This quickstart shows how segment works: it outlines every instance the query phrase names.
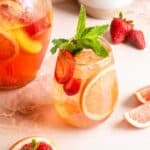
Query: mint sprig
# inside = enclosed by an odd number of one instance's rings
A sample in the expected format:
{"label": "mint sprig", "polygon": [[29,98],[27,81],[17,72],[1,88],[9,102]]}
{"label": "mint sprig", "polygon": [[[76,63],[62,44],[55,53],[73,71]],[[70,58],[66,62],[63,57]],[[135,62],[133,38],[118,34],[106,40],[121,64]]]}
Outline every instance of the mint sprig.
{"label": "mint sprig", "polygon": [[64,39],[54,39],[52,42],[54,46],[54,47],[51,48],[51,53],[54,54],[55,54],[58,48],[63,44],[69,41],[70,40]]}
{"label": "mint sprig", "polygon": [[54,54],[59,49],[65,49],[69,51],[74,55],[79,52],[85,48],[89,48],[93,50],[95,53],[97,55],[101,57],[106,57],[108,56],[108,52],[107,51],[100,42],[99,38],[107,31],[108,27],[108,25],[94,26],[90,27],[86,27],[86,11],[84,6],[82,5],[81,4],[80,13],[77,26],[76,33],[75,37],[69,40],[67,39],[54,39],[52,42],[54,46],[51,49],[51,53]]}
{"label": "mint sprig", "polygon": [[81,38],[82,34],[84,31],[86,27],[86,11],[84,6],[82,5],[81,4],[80,12],[79,16],[78,21],[76,32],[76,37],[75,35],[76,39],[77,39]]}

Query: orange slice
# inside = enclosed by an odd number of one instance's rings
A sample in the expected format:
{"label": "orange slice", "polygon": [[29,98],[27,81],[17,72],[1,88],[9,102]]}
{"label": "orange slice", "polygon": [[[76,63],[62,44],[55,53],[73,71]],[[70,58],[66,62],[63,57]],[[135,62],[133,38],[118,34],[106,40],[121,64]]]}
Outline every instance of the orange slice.
{"label": "orange slice", "polygon": [[[31,144],[35,144],[35,142],[37,143],[37,147],[36,150],[45,150],[43,149],[50,150],[56,150],[56,148],[53,142],[43,137],[40,137],[34,136],[32,137],[28,137],[20,140],[13,145],[10,149],[11,150],[22,150],[31,149],[35,149],[31,146],[34,146]],[[49,147],[47,148],[43,147],[43,145],[45,146],[45,145]]]}
{"label": "orange slice", "polygon": [[143,88],[138,90],[139,91],[134,92],[136,93],[134,94],[137,100],[142,103],[146,103],[146,102],[150,101],[150,86],[147,86]]}
{"label": "orange slice", "polygon": [[125,114],[125,119],[133,126],[139,128],[143,128],[150,127],[150,103],[145,103],[147,104],[144,104],[130,111]]}
{"label": "orange slice", "polygon": [[18,53],[19,51],[18,45],[17,45],[16,41],[13,40],[8,34],[0,32],[0,61],[1,63],[12,60]]}
{"label": "orange slice", "polygon": [[105,119],[108,115],[110,115],[113,110],[115,104],[117,99],[117,87],[115,69],[113,65],[109,67],[100,72],[99,74],[90,81],[83,92],[82,101],[81,100],[82,109],[84,113],[89,119],[98,121],[101,120]]}

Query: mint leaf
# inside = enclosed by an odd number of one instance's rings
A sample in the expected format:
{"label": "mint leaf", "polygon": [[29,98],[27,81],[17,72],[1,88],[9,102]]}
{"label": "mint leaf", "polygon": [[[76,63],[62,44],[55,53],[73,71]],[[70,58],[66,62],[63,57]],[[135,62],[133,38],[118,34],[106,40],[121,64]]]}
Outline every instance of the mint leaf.
{"label": "mint leaf", "polygon": [[51,52],[52,54],[56,53],[57,49],[63,44],[69,41],[70,40],[64,39],[54,39],[52,42],[54,46],[51,48]]}
{"label": "mint leaf", "polygon": [[79,18],[78,21],[77,27],[76,36],[75,35],[76,39],[77,39],[81,37],[82,33],[85,29],[86,25],[86,11],[84,6],[82,5],[81,5]]}
{"label": "mint leaf", "polygon": [[60,46],[61,49],[65,49],[71,51],[71,52],[75,49],[76,45],[71,41],[67,42],[66,42]]}
{"label": "mint leaf", "polygon": [[65,49],[69,51],[73,54],[75,54],[81,50],[82,50],[82,46],[81,48],[79,44],[77,44],[76,40],[72,40],[72,41],[67,42],[63,44],[62,44],[60,48],[63,49]]}
{"label": "mint leaf", "polygon": [[102,57],[106,57],[109,56],[108,52],[107,51],[104,47],[100,42],[101,41],[96,40],[98,41],[95,40],[95,47],[94,45],[93,50],[98,56]]}
{"label": "mint leaf", "polygon": [[92,49],[95,53],[97,55],[101,57],[107,57],[108,55],[108,53],[105,48],[101,45],[99,40],[96,38],[97,39],[84,38],[86,39],[82,39],[78,40],[78,44],[83,48],[87,48]]}
{"label": "mint leaf", "polygon": [[63,39],[53,39],[52,42],[53,44],[58,45],[62,44],[63,43],[68,41],[69,40],[65,39],[61,38]]}
{"label": "mint leaf", "polygon": [[84,6],[82,5],[81,5],[79,18],[78,21],[75,37],[72,39],[66,40],[68,39],[55,39],[52,41],[54,46],[51,48],[51,52],[52,54],[56,53],[57,49],[65,49],[69,51],[73,54],[75,55],[76,54],[85,48],[87,48],[92,49],[95,53],[97,55],[101,57],[105,57],[108,56],[108,52],[107,51],[100,42],[99,39],[99,37],[103,35],[107,30],[108,29],[108,25],[95,26],[89,27],[86,28],[86,11]]}
{"label": "mint leaf", "polygon": [[108,27],[108,25],[103,25],[101,26],[89,27],[84,30],[82,34],[82,37],[86,38],[90,37],[91,38],[96,38],[97,36],[97,38],[102,35],[107,31]]}

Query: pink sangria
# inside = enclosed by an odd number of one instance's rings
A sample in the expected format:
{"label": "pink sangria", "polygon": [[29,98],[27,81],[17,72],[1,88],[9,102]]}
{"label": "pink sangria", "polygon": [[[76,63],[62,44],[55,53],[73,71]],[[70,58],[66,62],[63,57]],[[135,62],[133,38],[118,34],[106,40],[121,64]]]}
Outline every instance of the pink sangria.
{"label": "pink sangria", "polygon": [[55,53],[58,49],[59,51],[56,64],[54,79],[54,91],[53,95],[54,103],[56,110],[63,120],[68,123],[76,127],[82,128],[89,127],[95,125],[99,123],[108,117],[113,111],[115,107],[117,101],[118,93],[118,89],[117,80],[113,57],[112,50],[109,44],[102,36],[108,29],[108,25],[103,25],[91,27],[86,27],[86,22],[85,7],[81,6],[80,14],[77,29],[77,33],[73,38],[69,39],[53,39],[54,48],[53,46],[50,52]]}
{"label": "pink sangria", "polygon": [[51,29],[52,15],[52,8],[50,0],[0,0],[0,89],[4,90],[16,88],[20,87],[26,84],[30,81],[34,79],[40,67],[47,48],[48,46]]}

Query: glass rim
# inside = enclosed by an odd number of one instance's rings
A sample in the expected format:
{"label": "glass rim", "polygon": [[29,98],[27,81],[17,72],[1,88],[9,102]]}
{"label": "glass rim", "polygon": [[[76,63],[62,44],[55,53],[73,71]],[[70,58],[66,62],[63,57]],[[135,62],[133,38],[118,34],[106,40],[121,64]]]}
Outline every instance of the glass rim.
{"label": "glass rim", "polygon": [[[63,55],[63,52],[66,50],[63,49],[60,51],[61,55],[65,61],[66,61],[73,64],[80,66],[90,66],[98,64],[102,64],[110,60],[108,59],[111,59],[112,55],[112,49],[109,43],[110,42],[107,42],[104,38],[100,38],[101,42],[102,40],[103,45],[106,49],[108,53],[108,56],[106,57],[99,57],[102,58],[94,62],[90,63],[80,63],[72,61],[67,58]],[[91,50],[89,49],[84,49],[87,50]]]}

